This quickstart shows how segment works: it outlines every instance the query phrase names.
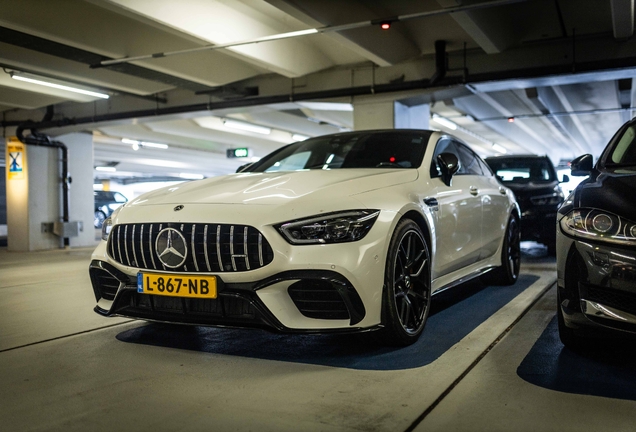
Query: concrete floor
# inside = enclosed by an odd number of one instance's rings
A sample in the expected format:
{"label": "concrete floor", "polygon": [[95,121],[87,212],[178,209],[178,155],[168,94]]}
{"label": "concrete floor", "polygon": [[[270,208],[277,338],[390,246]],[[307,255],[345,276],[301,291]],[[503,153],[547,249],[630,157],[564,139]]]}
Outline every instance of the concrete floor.
{"label": "concrete floor", "polygon": [[94,301],[87,270],[91,251],[86,249],[12,254],[0,247],[0,431],[99,431],[103,430],[168,431],[494,431],[635,430],[636,413],[636,371],[632,352],[617,346],[596,354],[577,354],[563,348],[556,336],[554,317],[556,271],[554,261],[531,249],[524,254],[521,285],[515,289],[472,286],[458,287],[470,293],[454,299],[434,299],[438,306],[417,346],[401,349],[377,348],[367,336],[280,336],[261,331],[167,326],[123,319],[106,319],[92,312]]}

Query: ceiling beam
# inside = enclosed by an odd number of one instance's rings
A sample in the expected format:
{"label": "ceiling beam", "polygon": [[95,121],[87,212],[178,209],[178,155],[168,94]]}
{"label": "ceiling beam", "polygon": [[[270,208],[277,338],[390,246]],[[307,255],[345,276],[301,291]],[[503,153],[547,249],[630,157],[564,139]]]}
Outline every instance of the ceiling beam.
{"label": "ceiling beam", "polygon": [[631,37],[634,33],[634,13],[635,11],[634,0],[611,0],[611,7],[612,21],[614,37],[617,39],[625,39]]}

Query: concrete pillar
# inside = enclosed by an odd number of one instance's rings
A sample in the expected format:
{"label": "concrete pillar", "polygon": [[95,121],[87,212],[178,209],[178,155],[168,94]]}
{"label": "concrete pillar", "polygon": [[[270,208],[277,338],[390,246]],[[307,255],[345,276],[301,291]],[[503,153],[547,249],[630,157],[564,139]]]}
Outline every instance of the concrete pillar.
{"label": "concrete pillar", "polygon": [[409,106],[393,100],[365,100],[354,104],[354,130],[361,130],[384,129],[429,129],[430,108],[428,104]]}
{"label": "concrete pillar", "polygon": [[[64,246],[63,237],[54,233],[59,230],[59,224],[55,229],[53,224],[62,222],[61,155],[60,149],[23,144],[16,140],[7,142],[7,169],[6,178],[8,251],[32,251],[59,248]],[[93,153],[92,134],[77,133],[53,138],[67,145],[69,162],[68,170],[72,180],[69,190],[69,221],[76,223],[77,232],[67,236],[71,247],[91,246],[95,244],[95,231],[93,227],[94,200],[92,187],[93,181]]]}
{"label": "concrete pillar", "polygon": [[426,104],[408,106],[396,101],[394,107],[395,114],[394,117],[395,128],[406,129],[429,129],[430,127],[429,123],[430,119],[430,105]]}

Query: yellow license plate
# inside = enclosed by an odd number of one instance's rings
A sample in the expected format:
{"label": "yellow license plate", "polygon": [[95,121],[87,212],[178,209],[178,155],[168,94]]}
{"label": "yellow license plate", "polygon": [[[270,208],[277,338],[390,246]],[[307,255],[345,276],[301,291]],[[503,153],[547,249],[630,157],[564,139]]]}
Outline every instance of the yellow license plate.
{"label": "yellow license plate", "polygon": [[145,273],[139,272],[137,279],[137,292],[147,294],[193,298],[204,298],[213,299],[217,297],[217,285],[215,276],[200,276],[186,275]]}

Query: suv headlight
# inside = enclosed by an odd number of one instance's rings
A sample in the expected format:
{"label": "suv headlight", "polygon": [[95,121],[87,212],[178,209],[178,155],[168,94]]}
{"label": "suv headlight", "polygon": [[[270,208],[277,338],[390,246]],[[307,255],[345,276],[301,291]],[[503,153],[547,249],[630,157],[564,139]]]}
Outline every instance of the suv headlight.
{"label": "suv headlight", "polygon": [[562,230],[566,233],[573,236],[587,239],[627,245],[633,245],[636,241],[636,224],[612,213],[596,209],[584,208],[573,210],[560,220],[560,225]]}
{"label": "suv headlight", "polygon": [[356,241],[364,238],[371,228],[379,215],[380,211],[376,210],[352,210],[342,212],[332,213],[316,216],[300,220],[285,223],[275,226],[288,242],[295,245],[304,244],[319,244],[349,242]]}

